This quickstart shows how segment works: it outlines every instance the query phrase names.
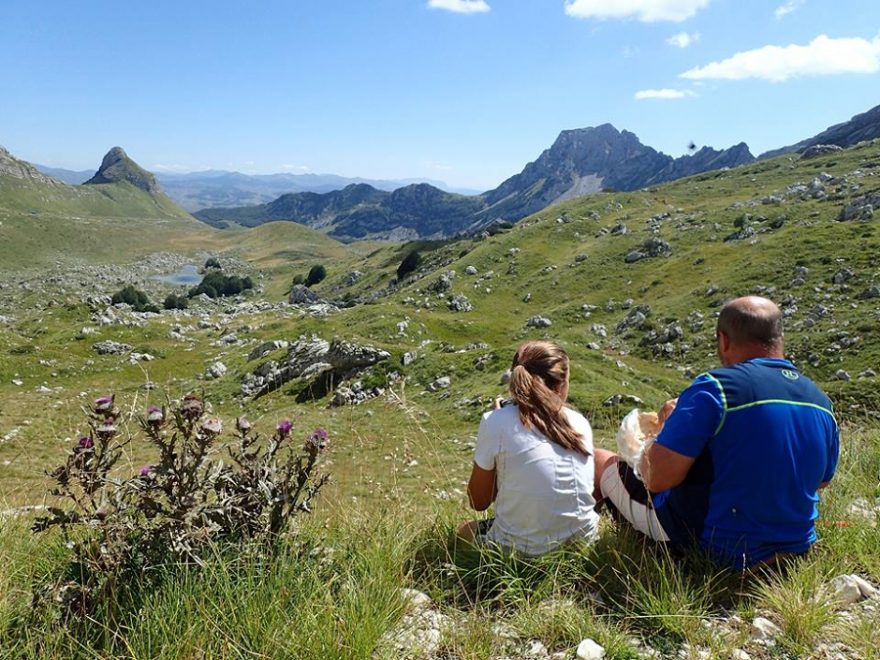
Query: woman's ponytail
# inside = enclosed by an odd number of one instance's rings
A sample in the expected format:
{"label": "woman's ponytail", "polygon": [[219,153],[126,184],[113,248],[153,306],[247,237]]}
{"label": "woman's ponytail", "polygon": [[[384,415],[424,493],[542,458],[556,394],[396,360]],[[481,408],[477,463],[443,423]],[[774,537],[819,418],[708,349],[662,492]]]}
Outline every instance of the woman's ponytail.
{"label": "woman's ponytail", "polygon": [[511,372],[510,389],[512,397],[517,404],[521,422],[527,428],[535,428],[550,440],[565,448],[587,455],[582,436],[573,429],[564,411],[569,365],[568,357],[561,347],[551,342],[535,341],[524,344],[515,355]]}

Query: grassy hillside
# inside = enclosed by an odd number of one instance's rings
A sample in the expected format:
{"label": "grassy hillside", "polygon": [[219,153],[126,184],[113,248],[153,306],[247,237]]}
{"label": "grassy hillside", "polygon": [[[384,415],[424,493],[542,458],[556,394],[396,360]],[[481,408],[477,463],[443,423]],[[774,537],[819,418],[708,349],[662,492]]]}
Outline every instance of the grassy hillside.
{"label": "grassy hillside", "polygon": [[[852,610],[846,618],[822,599],[830,577],[853,572],[879,583],[877,516],[872,513],[880,467],[877,378],[866,371],[880,366],[880,300],[862,295],[880,283],[880,234],[875,218],[838,221],[842,207],[880,188],[880,144],[867,144],[815,160],[779,159],[707,174],[637,193],[606,193],[558,205],[490,237],[416,244],[360,243],[344,246],[301,226],[282,222],[229,233],[208,230],[131,231],[124,248],[116,230],[125,220],[52,217],[88,229],[64,235],[84,255],[96,247],[99,259],[126,264],[140,254],[168,249],[184,255],[217,254],[255,277],[263,289],[257,298],[194,303],[192,310],[144,318],[120,310],[121,322],[99,326],[85,298],[118,287],[120,275],[79,286],[79,269],[45,301],[46,274],[3,289],[0,328],[0,479],[8,506],[45,502],[45,469],[57,464],[82,425],[79,408],[97,395],[116,391],[130,413],[193,390],[203,393],[226,420],[245,412],[264,431],[283,418],[293,418],[298,433],[322,425],[332,434],[327,467],[334,477],[302,539],[318,550],[305,561],[292,550],[275,573],[225,563],[154,592],[123,634],[84,650],[48,622],[31,622],[24,632],[8,623],[27,609],[29,583],[63,551],[62,543],[37,546],[12,522],[0,528],[0,564],[0,627],[19,655],[149,656],[166,647],[169,657],[316,657],[401,657],[381,639],[405,614],[399,586],[422,588],[453,623],[433,657],[524,657],[530,639],[571,658],[581,637],[592,636],[615,658],[637,658],[648,644],[664,657],[727,657],[745,647],[753,658],[828,657],[820,645],[842,644],[842,657],[877,658],[876,610]],[[750,292],[769,294],[786,309],[789,353],[832,395],[844,425],[844,456],[838,477],[824,497],[818,553],[786,574],[744,579],[677,562],[606,525],[601,543],[526,565],[458,549],[447,541],[453,522],[469,515],[462,502],[477,422],[492,397],[505,391],[499,380],[517,345],[527,337],[552,337],[573,356],[571,401],[591,419],[599,446],[613,447],[616,425],[633,404],[604,405],[613,395],[636,395],[653,409],[714,362],[714,317],[724,299]],[[391,353],[391,359],[357,377],[367,386],[382,385],[386,394],[357,407],[327,408],[329,396],[308,400],[309,384],[294,381],[255,401],[240,398],[240,379],[267,359],[283,359],[283,348],[250,362],[249,351],[262,342],[313,334],[374,345]],[[362,302],[324,315],[282,305],[292,278],[320,262],[329,276],[314,289],[327,298]],[[778,646],[750,643],[749,622],[760,613],[784,628]],[[155,360],[131,363],[126,356],[98,355],[92,344],[103,339],[124,342]],[[398,265],[414,248],[425,258],[419,271],[398,286],[393,283]],[[626,257],[652,240],[669,255],[628,262]],[[146,447],[132,445],[125,461],[132,471],[152,458]],[[617,327],[641,304],[651,308],[639,327]],[[452,295],[466,296],[474,310],[456,313],[447,306]],[[492,626],[512,628],[520,642],[509,648]],[[228,367],[221,379],[202,378],[216,360]],[[0,269],[26,263],[9,247]],[[450,376],[451,386],[430,392],[428,385],[441,376]],[[435,284],[451,269],[456,273],[447,290]],[[528,327],[538,314],[551,322],[550,327]],[[152,284],[158,297],[174,287]],[[404,368],[407,351],[418,357]]]}

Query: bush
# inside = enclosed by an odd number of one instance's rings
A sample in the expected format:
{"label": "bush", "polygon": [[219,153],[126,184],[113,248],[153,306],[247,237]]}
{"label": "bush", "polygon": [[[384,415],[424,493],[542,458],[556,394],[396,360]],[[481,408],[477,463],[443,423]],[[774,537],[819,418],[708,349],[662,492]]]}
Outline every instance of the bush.
{"label": "bush", "polygon": [[188,309],[188,298],[185,296],[172,293],[167,296],[164,301],[163,306],[165,310],[180,309]]}
{"label": "bush", "polygon": [[292,280],[292,286],[297,286],[305,284],[306,279],[305,275],[300,274],[296,274]]}
{"label": "bush", "polygon": [[327,275],[326,268],[322,265],[315,265],[310,270],[306,278],[305,285],[309,287],[319,283],[325,279]]}
{"label": "bush", "polygon": [[121,414],[112,395],[98,398],[88,412],[90,434],[79,438],[62,465],[49,474],[56,483],[50,494],[69,502],[69,508],[50,507],[48,515],[38,518],[33,528],[36,533],[58,526],[70,550],[66,571],[35,595],[35,602],[48,595],[47,602],[61,603],[63,616],[82,620],[102,611],[116,596],[113,591],[143,581],[145,576],[162,574],[160,568],[180,564],[200,566],[226,543],[240,551],[250,549],[271,557],[298,511],[310,511],[309,506],[328,478],[314,474],[318,458],[327,443],[327,433],[320,428],[312,432],[298,451],[291,450],[291,422],[280,421],[273,436],[264,444],[245,418],[236,419],[236,441],[226,447],[226,461],[216,456],[223,425],[218,418],[207,418],[202,400],[189,395],[170,408],[151,406],[138,421],[142,438],[157,451],[157,463],[142,467],[137,475],[125,479],[118,476],[123,450],[136,439],[120,430]]}
{"label": "bush", "polygon": [[133,285],[128,285],[113,295],[111,299],[112,304],[124,303],[130,305],[136,312],[159,312],[159,308],[151,303],[146,293],[137,289]]}
{"label": "bush", "polygon": [[216,257],[212,257],[207,259],[204,265],[204,270],[215,269],[221,269],[222,267],[220,262]]}
{"label": "bush", "polygon": [[416,270],[420,265],[422,261],[422,256],[418,251],[414,250],[405,257],[397,269],[397,280],[403,280],[408,275]]}
{"label": "bush", "polygon": [[190,298],[197,296],[203,293],[213,298],[236,295],[247,289],[252,289],[254,285],[250,277],[242,278],[236,275],[227,276],[218,271],[214,270],[206,274],[199,285],[190,290],[188,294]]}

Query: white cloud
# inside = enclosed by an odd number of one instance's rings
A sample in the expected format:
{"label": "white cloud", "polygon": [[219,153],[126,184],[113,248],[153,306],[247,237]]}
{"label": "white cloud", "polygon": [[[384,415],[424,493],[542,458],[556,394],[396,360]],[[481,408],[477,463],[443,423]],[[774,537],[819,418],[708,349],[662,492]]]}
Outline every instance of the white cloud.
{"label": "white cloud", "polygon": [[795,77],[844,74],[849,73],[877,73],[880,69],[880,35],[871,41],[861,38],[831,38],[821,34],[807,45],[768,46],[735,54],[727,59],[691,69],[681,74],[682,78],[693,80],[719,79],[724,80],[762,79],[774,82],[782,82]]}
{"label": "white cloud", "polygon": [[700,38],[700,33],[692,33],[682,32],[672,36],[666,40],[666,43],[673,46],[684,49],[697,42]]}
{"label": "white cloud", "polygon": [[641,90],[636,92],[634,98],[638,100],[658,99],[663,100],[675,100],[697,96],[692,90],[684,90],[665,88],[663,89],[653,89]]}
{"label": "white cloud", "polygon": [[446,10],[451,12],[464,14],[489,12],[491,8],[485,0],[429,0],[428,5],[429,8]]}
{"label": "white cloud", "polygon": [[788,1],[776,8],[774,12],[776,19],[781,19],[800,8],[805,2],[805,0],[788,0]]}
{"label": "white cloud", "polygon": [[308,172],[312,169],[306,165],[288,164],[282,164],[281,167],[282,170],[292,172]]}
{"label": "white cloud", "polygon": [[620,19],[629,18],[636,18],[643,22],[669,21],[676,22],[681,22],[691,17],[709,4],[711,0],[566,0],[565,7],[565,13],[570,16],[578,18],[596,18],[603,19],[616,18]]}

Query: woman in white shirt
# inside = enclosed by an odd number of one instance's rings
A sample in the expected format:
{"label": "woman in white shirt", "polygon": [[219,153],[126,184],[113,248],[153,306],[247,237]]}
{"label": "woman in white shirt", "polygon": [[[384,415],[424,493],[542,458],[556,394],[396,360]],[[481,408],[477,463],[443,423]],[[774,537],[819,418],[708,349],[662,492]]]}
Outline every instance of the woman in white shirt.
{"label": "woman in white shirt", "polygon": [[[483,511],[495,503],[495,519],[466,522],[459,527],[458,536],[473,542],[489,541],[529,555],[537,555],[550,551],[572,538],[595,539],[598,531],[598,516],[595,510],[596,457],[590,424],[581,414],[565,406],[569,385],[569,359],[563,349],[554,343],[545,341],[530,341],[521,346],[514,357],[510,379],[511,406],[496,400],[495,409],[485,414],[480,424],[468,492],[474,510]],[[599,463],[604,466],[607,453],[600,449]]]}

